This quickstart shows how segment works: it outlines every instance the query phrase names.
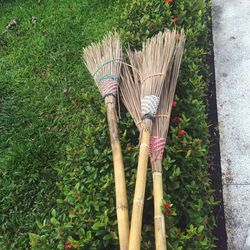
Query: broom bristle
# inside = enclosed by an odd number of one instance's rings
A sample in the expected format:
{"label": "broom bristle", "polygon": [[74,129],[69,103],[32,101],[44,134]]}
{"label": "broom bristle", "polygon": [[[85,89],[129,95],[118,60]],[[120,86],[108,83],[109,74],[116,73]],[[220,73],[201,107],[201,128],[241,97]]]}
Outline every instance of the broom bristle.
{"label": "broom bristle", "polygon": [[83,59],[89,71],[93,77],[103,97],[109,94],[116,95],[118,86],[118,80],[120,76],[121,63],[122,57],[122,51],[120,39],[118,33],[109,33],[102,41],[97,43],[93,43],[89,46],[83,50]]}
{"label": "broom bristle", "polygon": [[152,117],[156,114],[158,107],[161,93],[165,77],[174,51],[176,40],[176,30],[171,31],[166,29],[163,33],[161,32],[155,36],[148,40],[143,44],[142,53],[142,63],[141,70],[142,68],[141,91],[141,105],[142,117],[145,115],[149,115]]}
{"label": "broom bristle", "polygon": [[171,60],[168,72],[164,84],[161,96],[160,102],[157,113],[155,117],[152,133],[151,142],[151,158],[157,160],[157,159],[161,160],[165,144],[169,126],[170,118],[175,91],[181,62],[184,48],[185,40],[185,35],[183,29],[179,36],[179,40],[176,45],[172,60]]}
{"label": "broom bristle", "polygon": [[[165,32],[159,34],[149,39],[143,44],[143,48],[141,52],[135,51],[136,52],[128,51],[128,55],[131,66],[131,70],[127,65],[123,66],[121,90],[123,101],[125,106],[131,115],[139,130],[141,131],[142,125],[142,116],[148,113],[153,116],[156,113],[159,102],[160,96],[167,70],[170,65],[176,42],[176,31],[165,30]],[[143,103],[141,106],[141,99]]]}
{"label": "broom bristle", "polygon": [[122,73],[121,77],[122,79],[120,86],[121,96],[124,104],[134,121],[140,132],[141,129],[141,117],[140,96],[140,91],[141,93],[140,86],[140,78],[139,73],[141,65],[142,55],[141,51],[137,51],[133,52],[129,50],[127,52],[131,66],[126,64],[122,67]]}

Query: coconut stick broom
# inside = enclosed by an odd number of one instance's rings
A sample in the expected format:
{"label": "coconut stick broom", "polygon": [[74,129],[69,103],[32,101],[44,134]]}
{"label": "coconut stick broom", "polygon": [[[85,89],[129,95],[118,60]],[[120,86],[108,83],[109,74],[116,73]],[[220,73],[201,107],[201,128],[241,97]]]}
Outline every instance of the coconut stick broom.
{"label": "coconut stick broom", "polygon": [[[160,99],[162,89],[166,73],[174,51],[176,31],[172,31],[166,30],[166,31],[155,36],[145,42],[143,46],[141,54],[140,73],[140,80],[141,84],[140,95],[141,124],[139,126],[141,134],[138,165],[137,172],[135,192],[134,196],[132,214],[129,243],[129,250],[135,250],[140,249],[143,206],[145,193],[148,159],[153,118],[157,111]],[[138,118],[133,115],[136,112],[132,112],[132,118]],[[133,101],[128,99],[129,103]],[[125,103],[125,107],[129,104]]]}
{"label": "coconut stick broom", "polygon": [[165,80],[157,113],[154,120],[151,139],[150,146],[150,156],[152,169],[153,179],[154,207],[154,216],[155,238],[156,250],[167,250],[165,227],[165,220],[163,212],[161,210],[163,199],[163,189],[162,168],[162,164],[164,149],[166,143],[166,139],[168,131],[172,106],[175,91],[177,82],[178,75],[183,52],[185,40],[185,36],[182,30],[180,36],[178,33],[177,37],[179,41],[177,42],[175,52]]}
{"label": "coconut stick broom", "polygon": [[116,208],[118,224],[119,242],[121,250],[128,250],[129,232],[129,227],[128,208],[126,186],[124,168],[117,124],[116,103],[116,97],[118,89],[118,80],[120,76],[121,62],[122,50],[120,40],[118,34],[114,33],[107,36],[101,42],[91,45],[83,50],[83,59],[88,69],[92,75],[105,102],[107,111],[107,115],[113,158],[115,183],[116,199]]}

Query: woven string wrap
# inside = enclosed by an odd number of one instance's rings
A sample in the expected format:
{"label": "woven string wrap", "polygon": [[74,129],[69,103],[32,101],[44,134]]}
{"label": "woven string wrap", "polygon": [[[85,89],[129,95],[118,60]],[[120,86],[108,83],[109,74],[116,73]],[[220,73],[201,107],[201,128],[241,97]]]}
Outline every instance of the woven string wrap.
{"label": "woven string wrap", "polygon": [[123,60],[123,58],[114,58],[112,59],[108,61],[107,61],[97,68],[95,72],[94,72],[92,76],[95,77],[95,76],[105,65],[113,63],[116,63]]}
{"label": "woven string wrap", "polygon": [[155,136],[151,136],[150,147],[150,153],[151,159],[155,161],[158,160],[162,161],[163,157],[164,149],[166,143],[166,139],[161,137]]}
{"label": "woven string wrap", "polygon": [[158,107],[160,99],[160,98],[154,95],[148,95],[150,96],[145,96],[141,101],[141,106],[142,118],[145,115],[149,115],[153,117],[156,114]]}
{"label": "woven string wrap", "polygon": [[110,64],[114,64],[121,63],[123,60],[123,58],[114,58],[105,62],[96,69],[92,76],[93,76],[94,79],[98,79],[96,80],[98,83],[99,89],[103,98],[104,98],[109,95],[114,95],[112,96],[116,97],[118,89],[118,80],[117,82],[118,77],[114,75],[108,74],[102,75],[98,77],[98,72],[103,69],[104,66]]}
{"label": "woven string wrap", "polygon": [[104,78],[99,81],[99,86],[102,97],[104,98],[109,95],[113,95],[115,97],[117,93],[118,87],[118,83],[117,79],[113,78]]}

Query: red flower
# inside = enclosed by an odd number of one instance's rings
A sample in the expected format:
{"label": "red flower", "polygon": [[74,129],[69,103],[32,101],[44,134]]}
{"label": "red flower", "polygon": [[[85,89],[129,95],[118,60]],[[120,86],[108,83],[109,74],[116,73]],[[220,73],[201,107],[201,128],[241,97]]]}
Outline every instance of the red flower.
{"label": "red flower", "polygon": [[180,122],[180,117],[177,116],[173,118],[172,121],[175,125],[178,125]]}
{"label": "red flower", "polygon": [[173,1],[174,0],[165,0],[165,2],[171,4]]}
{"label": "red flower", "polygon": [[179,130],[178,135],[180,136],[184,136],[187,132],[184,130]]}
{"label": "red flower", "polygon": [[71,249],[72,247],[72,243],[71,242],[67,242],[65,245],[65,249]]}
{"label": "red flower", "polygon": [[173,101],[172,106],[172,107],[176,107],[177,106],[177,102],[175,101]]}
{"label": "red flower", "polygon": [[172,213],[171,207],[174,205],[168,202],[167,201],[164,205],[166,214],[168,214],[168,215]]}

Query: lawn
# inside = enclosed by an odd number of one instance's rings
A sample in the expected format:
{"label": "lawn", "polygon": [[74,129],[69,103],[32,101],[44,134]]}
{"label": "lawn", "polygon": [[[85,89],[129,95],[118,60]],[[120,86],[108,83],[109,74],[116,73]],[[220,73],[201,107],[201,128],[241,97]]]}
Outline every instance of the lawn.
{"label": "lawn", "polygon": [[[173,117],[179,117],[180,122],[171,124],[164,164],[164,175],[166,200],[173,203],[172,215],[167,215],[167,229],[170,249],[212,249],[215,241],[212,232],[214,221],[212,213],[215,204],[209,178],[207,158],[208,144],[208,125],[206,121],[205,105],[207,68],[203,61],[207,52],[207,13],[209,6],[204,0],[197,0],[195,6],[190,2],[183,0],[177,0],[170,3],[163,1],[136,0],[132,1],[96,0],[54,1],[50,0],[28,1],[0,1],[0,172],[0,249],[64,249],[68,241],[77,249],[118,249],[117,226],[115,211],[114,183],[111,151],[103,102],[82,61],[82,48],[94,41],[101,39],[109,30],[116,29],[121,33],[124,44],[139,48],[142,41],[166,27],[184,27],[187,34],[187,43],[176,98],[177,105],[173,112]],[[119,125],[125,161],[128,193],[131,206],[133,194],[138,152],[138,135],[131,119],[122,106],[121,117]],[[143,239],[143,249],[153,249],[154,244],[153,229],[153,208],[151,171],[149,170],[144,216]],[[5,32],[7,25],[14,18],[18,24]],[[183,137],[178,136],[178,130],[184,130],[188,133]]]}

